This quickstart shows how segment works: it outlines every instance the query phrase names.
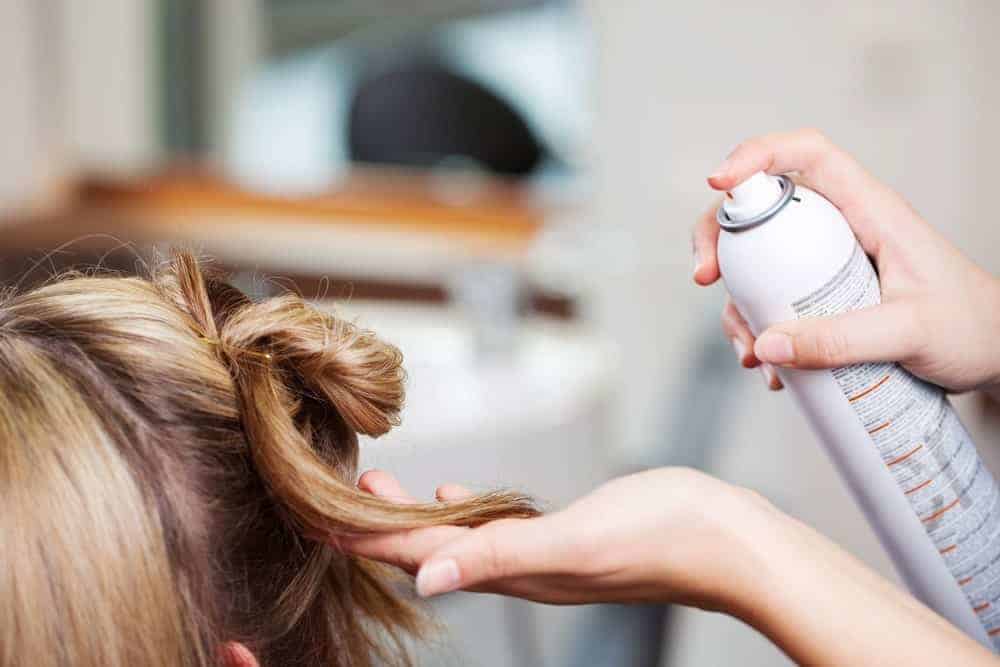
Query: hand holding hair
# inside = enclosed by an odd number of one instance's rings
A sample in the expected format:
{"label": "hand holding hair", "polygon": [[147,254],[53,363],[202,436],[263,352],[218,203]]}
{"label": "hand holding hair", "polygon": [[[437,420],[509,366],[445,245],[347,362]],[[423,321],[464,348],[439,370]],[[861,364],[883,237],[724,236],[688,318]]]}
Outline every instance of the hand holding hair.
{"label": "hand holding hair", "polygon": [[[560,511],[534,518],[497,520],[475,528],[441,526],[336,540],[335,545],[356,555],[383,561],[417,574],[417,591],[425,597],[459,589],[513,596],[553,604],[675,602],[734,615],[766,635],[798,663],[814,665],[873,664],[945,664],[994,665],[994,656],[907,594],[887,582],[831,542],[778,510],[757,494],[689,469],[663,468],[613,480]],[[360,489],[403,505],[416,502],[390,474],[371,470],[359,479]],[[470,493],[461,487],[449,484],[438,489],[437,500],[444,504],[462,500]]]}
{"label": "hand holding hair", "polygon": [[[441,527],[340,540],[338,544],[352,553],[392,563],[417,574],[417,589],[424,597],[462,588],[504,593],[548,603],[573,604],[603,601],[631,602],[669,599],[714,609],[731,604],[728,595],[754,579],[759,569],[756,550],[750,545],[740,545],[735,525],[761,520],[772,511],[767,503],[754,494],[692,470],[661,468],[612,481],[560,511],[530,519],[495,520],[477,529]],[[402,503],[415,502],[391,475],[373,470],[360,477],[359,486],[370,493]],[[462,499],[468,492],[454,485],[439,488],[437,496],[446,503]],[[720,590],[714,582],[729,578],[733,585]],[[696,562],[704,576],[691,578],[690,571]],[[693,533],[700,539],[675,539]],[[725,560],[708,556],[726,554]]]}
{"label": "hand holding hair", "polygon": [[[996,388],[1000,383],[1000,358],[994,343],[1000,331],[1000,282],[971,261],[921,217],[901,196],[871,175],[849,155],[815,129],[759,136],[741,143],[707,181],[712,188],[721,191],[734,187],[759,169],[774,174],[794,172],[796,180],[824,195],[840,209],[878,270],[882,289],[882,305],[831,317],[791,321],[773,326],[756,339],[731,302],[726,304],[722,316],[723,330],[732,341],[741,365],[749,368],[764,363],[783,367],[808,369],[829,368],[870,361],[898,361],[914,374],[954,391]],[[697,223],[692,234],[695,257],[694,281],[700,285],[711,285],[720,278],[716,249],[719,232],[714,206]],[[781,388],[773,374],[767,378],[771,389]]]}

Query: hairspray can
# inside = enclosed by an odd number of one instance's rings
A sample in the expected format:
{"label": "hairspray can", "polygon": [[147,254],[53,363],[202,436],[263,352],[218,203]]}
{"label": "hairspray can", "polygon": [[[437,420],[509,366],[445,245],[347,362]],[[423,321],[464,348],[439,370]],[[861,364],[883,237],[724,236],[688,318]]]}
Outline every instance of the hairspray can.
{"label": "hairspray can", "polygon": [[[1000,491],[941,388],[920,380],[895,363],[866,363],[828,371],[779,369],[779,377],[793,395],[890,556],[906,585],[917,598],[985,645],[1000,652]],[[756,336],[774,323],[799,318],[828,316],[877,304],[881,300],[877,274],[840,211],[822,196],[784,176],[772,176],[759,172],[732,190],[716,216],[722,229],[717,247],[721,273],[733,301]]]}

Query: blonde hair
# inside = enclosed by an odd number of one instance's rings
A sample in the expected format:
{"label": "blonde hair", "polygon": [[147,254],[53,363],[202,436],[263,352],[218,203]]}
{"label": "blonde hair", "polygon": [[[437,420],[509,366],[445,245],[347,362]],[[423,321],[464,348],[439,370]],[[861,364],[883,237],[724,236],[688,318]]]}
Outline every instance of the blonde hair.
{"label": "blonde hair", "polygon": [[361,665],[407,662],[403,638],[422,631],[421,615],[395,591],[389,572],[376,564],[340,553],[328,544],[338,534],[389,531],[439,524],[475,525],[500,517],[527,516],[536,512],[524,496],[500,492],[453,503],[396,505],[356,489],[357,433],[379,436],[397,422],[404,395],[400,352],[368,332],[313,308],[292,293],[256,303],[216,275],[205,274],[191,254],[182,253],[148,279],[75,275],[5,300],[0,307],[0,611],[0,665],[80,666],[179,665],[198,667],[219,664],[221,642],[243,641],[264,665]]}

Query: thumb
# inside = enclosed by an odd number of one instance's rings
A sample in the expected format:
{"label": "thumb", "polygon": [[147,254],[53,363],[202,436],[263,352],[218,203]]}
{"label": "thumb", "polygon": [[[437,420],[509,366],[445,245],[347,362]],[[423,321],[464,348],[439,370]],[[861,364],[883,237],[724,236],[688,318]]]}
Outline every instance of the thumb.
{"label": "thumb", "polygon": [[784,367],[806,369],[825,369],[866,362],[905,360],[913,354],[915,347],[915,325],[911,307],[901,302],[879,305],[834,316],[809,318],[781,323],[766,330],[758,337],[753,352],[761,361]]}
{"label": "thumb", "polygon": [[498,520],[469,531],[466,535],[451,542],[429,557],[419,569],[416,579],[417,592],[424,597],[436,595],[502,578],[541,574],[557,562],[556,553],[557,542],[553,537],[553,531],[545,527],[546,517],[531,519]]}

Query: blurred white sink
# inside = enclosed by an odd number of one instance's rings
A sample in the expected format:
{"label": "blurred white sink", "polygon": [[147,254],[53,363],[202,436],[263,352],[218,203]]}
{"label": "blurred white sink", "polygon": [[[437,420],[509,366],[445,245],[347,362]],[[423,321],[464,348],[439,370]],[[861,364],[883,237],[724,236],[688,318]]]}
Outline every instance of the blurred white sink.
{"label": "blurred white sink", "polygon": [[[475,328],[453,308],[364,302],[336,303],[336,313],[374,331],[403,350],[408,377],[407,400],[402,426],[377,441],[362,442],[362,467],[389,470],[420,498],[431,499],[435,487],[442,482],[460,482],[475,488],[513,487],[531,493],[548,508],[557,507],[593,488],[612,473],[609,439],[609,412],[615,362],[613,351],[580,325],[535,319],[516,327],[509,352],[485,360],[478,352]],[[445,597],[434,604],[449,631],[432,656],[426,656],[419,663],[493,666],[565,664],[575,625],[583,617],[579,609],[545,607],[462,593]]]}

